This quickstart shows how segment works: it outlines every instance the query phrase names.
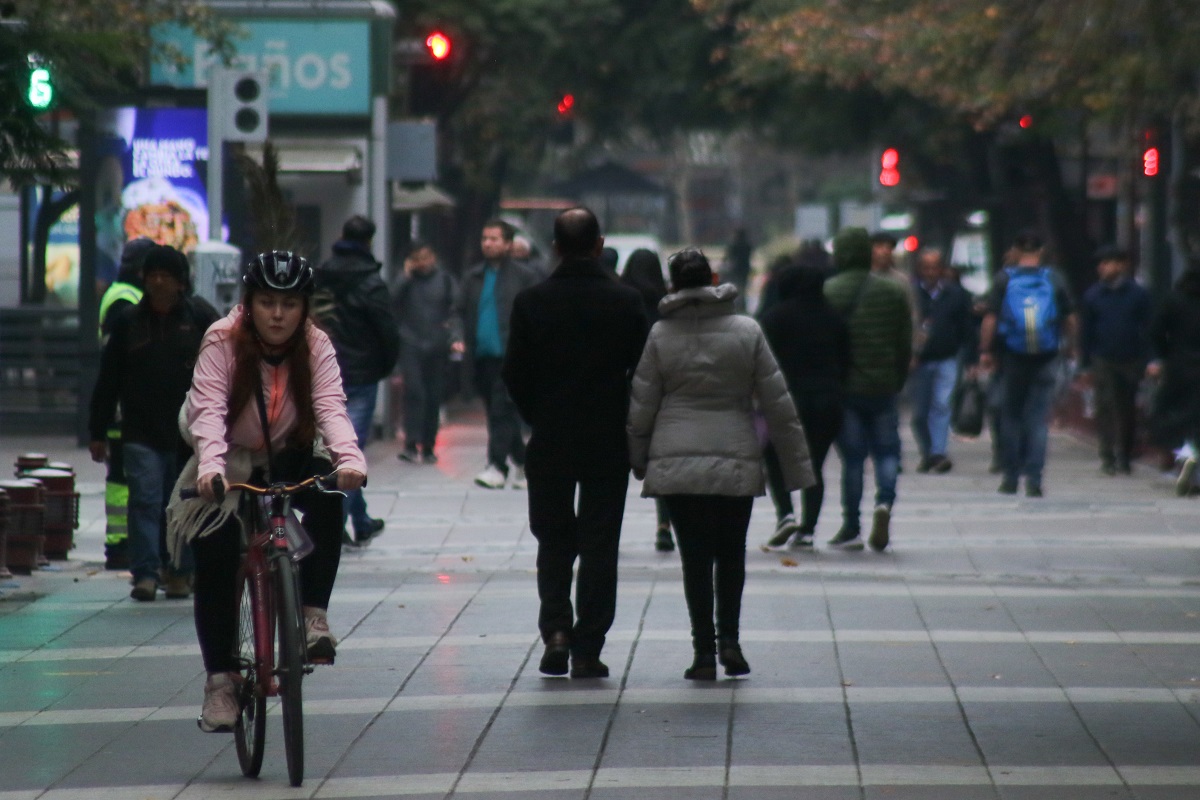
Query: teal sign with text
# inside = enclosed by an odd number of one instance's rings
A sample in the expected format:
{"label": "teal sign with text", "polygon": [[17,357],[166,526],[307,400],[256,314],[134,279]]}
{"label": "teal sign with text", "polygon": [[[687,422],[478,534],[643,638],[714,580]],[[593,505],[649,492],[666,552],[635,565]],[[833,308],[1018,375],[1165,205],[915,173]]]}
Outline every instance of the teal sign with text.
{"label": "teal sign with text", "polygon": [[[319,115],[369,115],[371,106],[370,22],[363,20],[313,20],[237,19],[237,24],[248,36],[234,36],[233,41],[237,54],[233,65],[250,69],[267,69],[270,75],[269,109],[272,114]],[[206,87],[209,68],[216,60],[207,42],[183,27],[166,26],[155,30],[155,42],[178,47],[187,60],[182,67],[161,63],[152,65],[151,78],[153,84],[189,87]]]}

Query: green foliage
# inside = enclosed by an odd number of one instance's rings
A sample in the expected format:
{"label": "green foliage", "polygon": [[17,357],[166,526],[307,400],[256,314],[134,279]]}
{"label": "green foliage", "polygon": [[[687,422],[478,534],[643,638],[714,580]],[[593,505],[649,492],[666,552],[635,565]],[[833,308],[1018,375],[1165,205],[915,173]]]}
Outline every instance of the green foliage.
{"label": "green foliage", "polygon": [[151,57],[168,58],[179,54],[153,50],[150,35],[152,26],[172,22],[190,27],[224,45],[232,31],[228,24],[219,22],[205,7],[194,3],[180,3],[169,0],[72,0],[68,4],[41,0],[7,0],[0,23],[0,175],[18,186],[38,180],[65,186],[75,179],[67,167],[67,143],[61,140],[28,103],[25,96],[31,55],[51,70],[55,85],[55,113],[79,113],[91,109],[98,94],[136,88]]}

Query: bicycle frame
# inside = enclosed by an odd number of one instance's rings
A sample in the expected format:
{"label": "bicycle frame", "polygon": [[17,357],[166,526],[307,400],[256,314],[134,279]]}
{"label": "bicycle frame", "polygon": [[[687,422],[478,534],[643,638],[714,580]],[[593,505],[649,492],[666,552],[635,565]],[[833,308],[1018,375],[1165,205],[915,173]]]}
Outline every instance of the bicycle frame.
{"label": "bicycle frame", "polygon": [[269,576],[272,559],[288,558],[289,544],[286,535],[286,521],[290,506],[290,496],[276,494],[264,498],[271,508],[266,510],[257,498],[248,496],[243,499],[252,507],[248,517],[254,522],[247,536],[244,569],[251,576],[253,588],[254,638],[256,669],[264,695],[271,697],[279,696],[279,681],[275,662],[276,610]]}

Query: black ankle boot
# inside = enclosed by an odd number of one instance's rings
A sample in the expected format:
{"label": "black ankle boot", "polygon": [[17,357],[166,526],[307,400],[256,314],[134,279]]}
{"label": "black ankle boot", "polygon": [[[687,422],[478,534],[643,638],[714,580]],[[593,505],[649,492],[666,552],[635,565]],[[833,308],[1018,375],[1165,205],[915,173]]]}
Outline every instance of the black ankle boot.
{"label": "black ankle boot", "polygon": [[716,680],[716,660],[715,655],[710,651],[706,652],[696,651],[692,666],[685,671],[684,675],[685,679],[692,680]]}
{"label": "black ankle boot", "polygon": [[739,676],[749,674],[751,669],[744,657],[739,644],[736,640],[720,640],[718,647],[718,658],[727,676]]}

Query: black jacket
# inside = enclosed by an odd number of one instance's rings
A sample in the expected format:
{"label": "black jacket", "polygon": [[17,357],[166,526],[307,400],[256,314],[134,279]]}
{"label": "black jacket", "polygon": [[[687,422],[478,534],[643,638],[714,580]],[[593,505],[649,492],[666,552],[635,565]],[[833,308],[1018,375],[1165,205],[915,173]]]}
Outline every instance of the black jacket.
{"label": "black jacket", "polygon": [[799,412],[803,413],[806,406],[822,406],[841,403],[845,384],[849,375],[851,352],[849,329],[843,316],[834,311],[823,296],[820,283],[816,283],[815,290],[798,293],[776,303],[759,321]]}
{"label": "black jacket", "polygon": [[[451,332],[452,340],[461,341],[465,344],[465,361],[468,372],[473,371],[480,298],[483,290],[486,262],[480,262],[467,270],[462,277]],[[516,295],[523,290],[535,285],[541,280],[534,272],[512,260],[505,260],[500,264],[495,290],[498,324],[502,344],[506,347],[509,336],[509,323]]]}
{"label": "black jacket", "polygon": [[966,347],[974,339],[971,295],[958,284],[942,282],[936,296],[931,295],[922,282],[918,281],[914,285],[914,296],[917,304],[918,338],[921,344],[914,354],[919,362],[942,361],[965,353],[970,359],[975,354]]}
{"label": "black jacket", "polygon": [[649,327],[639,293],[616,280],[592,258],[564,262],[545,281],[521,292],[515,299],[502,375],[514,402],[532,430],[527,453],[526,471],[530,478],[561,477],[576,479],[615,477],[628,474],[629,460],[625,429],[631,376],[641,357]]}
{"label": "black jacket", "polygon": [[457,282],[443,269],[439,267],[427,274],[399,275],[392,287],[392,308],[399,327],[402,348],[407,352],[415,352],[423,355],[448,354],[452,336],[454,308],[457,294]]}
{"label": "black jacket", "polygon": [[192,373],[203,335],[219,315],[206,301],[194,296],[185,297],[167,316],[159,316],[150,308],[148,299],[122,309],[113,322],[112,332],[102,352],[99,374],[91,399],[89,431],[90,441],[103,441],[115,417],[118,400],[122,411],[121,429],[123,440],[145,445],[160,451],[174,451],[182,442],[178,429],[177,417],[192,380]]}
{"label": "black jacket", "polygon": [[334,255],[316,270],[315,281],[317,292],[314,302],[318,309],[324,309],[316,316],[334,344],[344,386],[375,383],[391,374],[399,354],[400,339],[387,288],[380,275],[381,266],[366,249],[352,242],[340,241],[333,245]]}

